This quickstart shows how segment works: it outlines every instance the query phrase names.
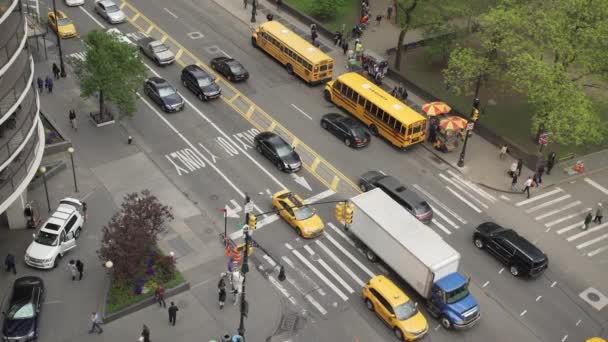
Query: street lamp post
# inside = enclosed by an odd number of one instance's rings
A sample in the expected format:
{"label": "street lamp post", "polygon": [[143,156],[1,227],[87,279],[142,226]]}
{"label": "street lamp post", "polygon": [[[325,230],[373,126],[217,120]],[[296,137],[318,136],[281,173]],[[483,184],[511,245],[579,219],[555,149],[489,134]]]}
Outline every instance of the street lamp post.
{"label": "street lamp post", "polygon": [[43,181],[46,197],[46,198],[48,209],[49,214],[51,211],[50,201],[49,196],[46,179],[46,166],[45,168],[44,166],[40,168],[40,172],[42,173]]}
{"label": "street lamp post", "polygon": [[78,192],[78,188],[76,176],[75,171],[74,159],[73,155],[75,151],[76,150],[72,147],[69,147],[67,151],[68,151],[70,155],[72,168],[73,174],[73,178],[74,182],[75,192]]}
{"label": "street lamp post", "polygon": [[[476,113],[478,113],[480,100],[478,98],[482,75],[480,74],[477,78],[476,88],[474,98],[473,104],[473,108],[471,116],[473,119],[474,123],[477,119]],[[465,164],[464,159],[465,161],[466,150],[469,134],[469,130],[465,128],[465,138],[461,152],[459,157],[458,164],[457,162],[458,167],[463,167]]]}
{"label": "street lamp post", "polygon": [[[250,240],[250,232],[248,228],[244,233],[245,241],[244,252],[243,265],[241,270],[243,277],[241,292],[240,313],[240,318],[238,330],[238,334],[245,340],[245,328],[244,321],[248,314],[248,304],[246,300],[246,275],[249,270],[248,259]],[[245,206],[251,201],[249,196],[245,193]],[[245,218],[245,227],[247,227],[249,217],[250,213],[246,213]],[[255,0],[253,3],[255,9]]]}
{"label": "street lamp post", "polygon": [[57,18],[58,18],[56,6],[56,0],[53,0],[53,10],[55,18],[57,31],[56,33],[58,49],[59,50],[60,66],[60,76],[64,79],[67,75],[65,69],[63,58],[62,50],[61,39],[59,35],[58,30]]}

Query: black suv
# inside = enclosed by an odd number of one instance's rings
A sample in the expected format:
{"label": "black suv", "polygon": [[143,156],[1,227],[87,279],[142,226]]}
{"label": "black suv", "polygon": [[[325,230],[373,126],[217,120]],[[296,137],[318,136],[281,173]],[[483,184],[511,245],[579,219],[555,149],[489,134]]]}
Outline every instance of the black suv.
{"label": "black suv", "polygon": [[398,180],[394,177],[383,174],[378,171],[368,171],[361,176],[359,183],[360,189],[364,192],[371,190],[377,187],[381,189],[409,212],[422,222],[428,224],[432,221],[433,215],[432,207],[413,190],[407,188]]}
{"label": "black suv", "polygon": [[4,320],[2,330],[2,341],[19,341],[21,342],[34,341],[38,338],[40,314],[45,295],[44,285],[41,278],[33,276],[25,276],[15,280],[10,296],[3,306],[2,311],[4,316]]}
{"label": "black suv", "polygon": [[158,77],[151,77],[145,81],[144,88],[144,93],[150,98],[166,112],[176,112],[184,109],[184,100],[174,87],[169,84],[166,80]]}
{"label": "black suv", "polygon": [[195,64],[186,66],[181,72],[181,79],[184,86],[190,90],[202,101],[218,98],[221,94],[221,89],[212,76]]}
{"label": "black suv", "polygon": [[536,276],[542,273],[548,266],[548,257],[540,249],[513,230],[504,228],[493,222],[486,222],[478,226],[473,236],[473,241],[476,247],[487,250],[503,263],[508,266],[511,274],[515,276]]}

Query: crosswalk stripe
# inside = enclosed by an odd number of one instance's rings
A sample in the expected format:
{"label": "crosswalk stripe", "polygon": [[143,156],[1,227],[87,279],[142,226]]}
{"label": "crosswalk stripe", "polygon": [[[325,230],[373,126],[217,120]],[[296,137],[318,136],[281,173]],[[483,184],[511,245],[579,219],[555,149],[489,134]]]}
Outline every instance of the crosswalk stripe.
{"label": "crosswalk stripe", "polygon": [[488,206],[477,198],[477,197],[473,195],[466,190],[460,185],[453,180],[440,173],[439,176],[447,181],[460,190],[469,197],[480,205],[486,209],[488,209]]}
{"label": "crosswalk stripe", "polygon": [[604,251],[608,250],[608,245],[603,247],[602,247],[588,253],[587,255],[588,257],[592,257]]}
{"label": "crosswalk stripe", "polygon": [[273,268],[276,267],[276,263],[271,257],[266,254],[264,254],[263,257]]}
{"label": "crosswalk stripe", "polygon": [[288,300],[294,305],[298,305],[294,297],[289,294],[289,293],[273,276],[269,276],[268,278],[270,283],[272,283]]}
{"label": "crosswalk stripe", "polygon": [[608,222],[605,223],[600,225],[586,230],[582,232],[571,236],[566,239],[569,242],[592,233],[593,232],[600,230],[608,226]]}
{"label": "crosswalk stripe", "polygon": [[446,234],[451,235],[451,232],[447,229],[440,223],[435,219],[433,217],[432,221],[435,225],[446,233]]}
{"label": "crosswalk stripe", "polygon": [[487,192],[483,190],[473,183],[471,181],[464,179],[460,176],[451,170],[447,170],[448,173],[453,177],[457,179],[462,183],[470,188],[482,196],[492,202],[496,202],[496,198]]}
{"label": "crosswalk stripe", "polygon": [[355,243],[350,237],[346,236],[346,234],[332,223],[330,222],[328,222],[328,226],[333,230],[345,240],[352,246],[356,248],[358,248],[357,247]]}
{"label": "crosswalk stripe", "polygon": [[457,214],[444,204],[438,200],[433,196],[425,190],[418,185],[413,183],[413,187],[423,194],[429,199],[438,205],[455,218],[463,224],[467,224],[467,221],[465,220]]}
{"label": "crosswalk stripe", "polygon": [[560,235],[566,232],[578,227],[579,228],[583,226],[584,221],[580,221],[575,223],[561,229],[557,231],[557,234]]}
{"label": "crosswalk stripe", "polygon": [[305,297],[312,305],[316,307],[319,312],[323,315],[326,315],[327,313],[327,312],[320,303],[317,302],[310,294],[306,294]]}
{"label": "crosswalk stripe", "polygon": [[551,222],[545,224],[545,227],[551,227],[562,222],[581,215],[587,212],[593,210],[590,208],[585,208],[579,212],[565,216],[561,218]]}
{"label": "crosswalk stripe", "polygon": [[608,238],[608,233],[601,236],[587,241],[587,242],[580,244],[576,246],[577,249],[581,249],[587,247],[600,241],[604,240]]}
{"label": "crosswalk stripe", "polygon": [[[286,256],[281,256],[282,260],[293,269],[299,273],[313,288],[314,289],[322,296],[325,296],[326,294],[320,286],[304,272],[298,267],[299,268],[296,268],[294,263]],[[297,288],[297,287],[294,282],[293,286]],[[291,278],[286,278],[289,279]]]}
{"label": "crosswalk stripe", "polygon": [[478,213],[482,213],[482,211],[463,197],[448,186],[446,186],[446,187],[452,194],[458,198],[467,205]]}
{"label": "crosswalk stripe", "polygon": [[553,190],[531,198],[516,203],[516,206],[520,206],[536,201],[545,197],[550,196],[556,193],[564,191],[560,188],[557,188]]}
{"label": "crosswalk stripe", "polygon": [[333,270],[323,259],[319,258],[317,261],[322,265],[324,269],[334,277],[334,279],[338,281],[350,294],[354,293],[354,290],[345,282],[343,278],[334,271]]}
{"label": "crosswalk stripe", "polygon": [[589,178],[584,178],[584,181],[588,183],[590,185],[594,187],[602,192],[607,195],[608,195],[608,189],[607,189]]}
{"label": "crosswalk stripe", "polygon": [[525,210],[526,213],[531,213],[538,210],[556,203],[562,201],[571,197],[570,193],[565,195],[560,197],[538,205],[529,209]]}
{"label": "crosswalk stripe", "polygon": [[552,215],[579,205],[583,202],[580,201],[575,201],[565,206],[546,213],[542,215],[535,217],[535,220],[540,220]]}
{"label": "crosswalk stripe", "polygon": [[316,240],[316,242],[324,252],[342,268],[344,272],[346,272],[359,286],[363,286],[364,282],[337,257],[321,240]]}
{"label": "crosswalk stripe", "polygon": [[315,253],[309,245],[304,245],[304,249],[311,255],[315,255]]}
{"label": "crosswalk stripe", "polygon": [[327,233],[323,235],[337,248],[345,255],[349,257],[352,261],[366,273],[371,277],[375,277],[375,274],[371,271],[356,258],[349,252],[336,241],[331,235]]}
{"label": "crosswalk stripe", "polygon": [[439,211],[433,206],[431,206],[432,210],[433,210],[433,214],[436,214],[449,224],[456,229],[457,229],[460,227],[456,224],[444,214],[440,211]]}
{"label": "crosswalk stripe", "polygon": [[314,273],[330,288],[341,298],[345,301],[347,301],[348,297],[334,284],[317,268],[311,263],[297,250],[293,250],[292,253],[304,264]]}

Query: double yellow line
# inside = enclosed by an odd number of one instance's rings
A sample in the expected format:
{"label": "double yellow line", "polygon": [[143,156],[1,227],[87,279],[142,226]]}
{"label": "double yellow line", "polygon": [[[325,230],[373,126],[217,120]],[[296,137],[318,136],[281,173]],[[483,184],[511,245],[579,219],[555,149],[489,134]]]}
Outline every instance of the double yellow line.
{"label": "double yellow line", "polygon": [[124,0],[120,7],[126,14],[130,23],[138,30],[165,43],[176,50],[176,62],[183,67],[190,64],[197,65],[216,77],[224,90],[221,99],[260,131],[272,131],[289,140],[291,145],[298,150],[305,168],[323,184],[334,191],[340,192],[349,197],[360,193],[357,185],[297,137],[231,84],[225,80],[206,64],[163,30],[132,5]]}

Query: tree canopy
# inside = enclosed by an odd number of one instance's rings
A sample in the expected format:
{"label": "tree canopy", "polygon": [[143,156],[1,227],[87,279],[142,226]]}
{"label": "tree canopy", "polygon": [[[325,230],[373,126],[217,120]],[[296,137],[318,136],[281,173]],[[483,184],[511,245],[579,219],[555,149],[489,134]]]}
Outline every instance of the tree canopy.
{"label": "tree canopy", "polygon": [[136,48],[127,43],[121,42],[112,34],[94,30],[87,33],[84,37],[86,49],[86,59],[76,62],[76,74],[80,82],[81,96],[88,97],[96,93],[99,94],[99,106],[100,113],[105,113],[104,101],[109,100],[119,108],[119,116],[132,116],[136,109],[136,92],[146,78],[146,68],[140,57]]}

